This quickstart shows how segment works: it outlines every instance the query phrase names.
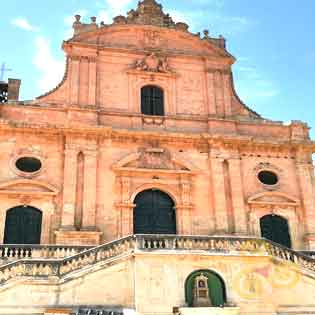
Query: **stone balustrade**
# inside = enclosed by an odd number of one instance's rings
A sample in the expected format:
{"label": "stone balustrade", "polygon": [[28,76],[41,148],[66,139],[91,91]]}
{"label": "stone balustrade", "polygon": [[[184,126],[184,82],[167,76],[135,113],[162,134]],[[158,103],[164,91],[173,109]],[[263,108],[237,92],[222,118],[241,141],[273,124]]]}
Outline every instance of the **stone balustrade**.
{"label": "stone balustrade", "polygon": [[192,253],[201,251],[216,254],[236,255],[271,256],[278,259],[290,262],[302,268],[315,272],[315,259],[302,253],[294,251],[264,239],[245,237],[224,237],[218,236],[204,237],[200,236],[154,235],[136,235],[123,238],[110,243],[88,249],[72,256],[60,259],[47,258],[33,259],[21,259],[2,266],[0,266],[0,284],[4,284],[9,280],[20,276],[38,278],[49,278],[53,277],[60,278],[86,267],[90,267],[102,262],[110,262],[133,253],[162,251],[167,252],[177,252],[188,251]]}
{"label": "stone balustrade", "polygon": [[5,263],[21,259],[57,259],[72,256],[93,247],[94,246],[74,246],[42,245],[9,245],[5,244],[0,246],[0,262]]}

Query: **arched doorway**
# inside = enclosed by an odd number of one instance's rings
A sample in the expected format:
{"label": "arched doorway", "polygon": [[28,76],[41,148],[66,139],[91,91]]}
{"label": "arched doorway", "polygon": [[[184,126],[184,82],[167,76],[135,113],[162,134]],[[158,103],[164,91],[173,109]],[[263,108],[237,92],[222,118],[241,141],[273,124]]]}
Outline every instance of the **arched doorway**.
{"label": "arched doorway", "polygon": [[262,237],[263,237],[277,243],[289,248],[291,248],[291,239],[289,229],[288,221],[284,218],[280,216],[276,215],[266,215],[260,219],[260,223],[261,233]]}
{"label": "arched doorway", "polygon": [[186,280],[185,285],[185,298],[186,302],[189,307],[195,306],[194,296],[195,284],[195,279],[201,276],[201,275],[205,278],[207,282],[207,286],[209,290],[209,303],[211,306],[218,307],[223,306],[226,302],[226,289],[224,281],[216,272],[209,270],[198,270],[190,274]]}
{"label": "arched doorway", "polygon": [[176,217],[173,200],[165,193],[159,190],[152,189],[146,190],[138,194],[133,202],[137,205],[134,210],[134,234],[176,234]]}
{"label": "arched doorway", "polygon": [[20,206],[9,209],[6,214],[5,230],[4,237],[4,244],[40,244],[41,234],[42,216],[42,212],[34,207],[26,206]]}

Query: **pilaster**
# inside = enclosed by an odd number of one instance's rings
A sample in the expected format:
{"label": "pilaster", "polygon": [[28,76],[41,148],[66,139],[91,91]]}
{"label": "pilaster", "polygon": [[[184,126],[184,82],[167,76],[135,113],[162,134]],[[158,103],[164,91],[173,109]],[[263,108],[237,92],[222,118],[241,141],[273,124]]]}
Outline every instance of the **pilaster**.
{"label": "pilaster", "polygon": [[73,104],[78,104],[79,98],[79,92],[80,64],[80,58],[75,56],[72,56],[70,60],[70,86],[70,103]]}
{"label": "pilaster", "polygon": [[228,223],[227,202],[225,194],[224,172],[223,165],[224,159],[214,156],[213,153],[210,159],[212,176],[213,195],[215,210],[216,233],[220,234],[224,234],[228,233],[229,228]]}
{"label": "pilaster", "polygon": [[96,58],[90,58],[89,61],[89,94],[88,101],[89,105],[96,105],[96,73],[97,65]]}
{"label": "pilaster", "polygon": [[312,175],[311,173],[312,169],[312,165],[304,161],[297,161],[297,170],[300,186],[301,194],[303,202],[305,218],[305,236],[304,236],[306,248],[310,250],[315,250],[315,215],[314,190],[312,184]]}
{"label": "pilaster", "polygon": [[82,226],[82,230],[92,231],[96,231],[96,194],[97,172],[97,151],[87,150],[84,153],[85,160],[84,161],[84,180],[83,203],[83,211]]}
{"label": "pilaster", "polygon": [[241,162],[240,158],[237,153],[234,157],[228,160],[231,187],[232,201],[233,210],[235,226],[235,233],[238,235],[246,235],[248,232],[247,219],[244,198],[244,194],[242,177],[241,170]]}
{"label": "pilaster", "polygon": [[66,230],[75,230],[74,223],[76,196],[76,185],[77,155],[77,150],[70,148],[66,148],[64,152],[65,159],[64,164],[64,176],[63,199],[63,208],[61,229]]}

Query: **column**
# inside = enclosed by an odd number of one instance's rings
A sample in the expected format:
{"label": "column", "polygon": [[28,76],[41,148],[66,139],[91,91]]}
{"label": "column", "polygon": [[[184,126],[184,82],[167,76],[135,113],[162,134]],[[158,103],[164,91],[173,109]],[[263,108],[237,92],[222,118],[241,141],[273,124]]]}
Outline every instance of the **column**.
{"label": "column", "polygon": [[242,177],[241,170],[241,162],[240,157],[237,156],[227,161],[229,165],[230,181],[231,185],[232,203],[234,217],[235,227],[235,233],[238,235],[244,235],[248,234],[247,218],[245,205],[244,198],[244,194]]}
{"label": "column", "polygon": [[304,216],[306,232],[305,235],[306,249],[315,250],[315,201],[314,203],[315,193],[314,188],[312,184],[313,183],[312,166],[308,161],[300,156],[297,162],[297,170],[300,186],[301,194],[303,202],[305,218]]}
{"label": "column", "polygon": [[64,152],[65,156],[64,169],[64,174],[63,197],[63,204],[62,223],[61,230],[75,230],[74,223],[75,210],[76,196],[76,182],[77,160],[77,151],[74,149],[66,148]]}
{"label": "column", "polygon": [[84,161],[84,178],[83,201],[83,211],[82,226],[82,230],[92,231],[96,231],[96,196],[97,174],[97,158],[98,152],[95,150],[85,150],[84,153],[85,160]]}
{"label": "column", "polygon": [[224,172],[223,165],[224,159],[221,158],[211,157],[211,166],[212,178],[213,194],[215,210],[216,232],[220,234],[227,234],[229,229],[228,222],[227,204],[226,199],[225,193]]}

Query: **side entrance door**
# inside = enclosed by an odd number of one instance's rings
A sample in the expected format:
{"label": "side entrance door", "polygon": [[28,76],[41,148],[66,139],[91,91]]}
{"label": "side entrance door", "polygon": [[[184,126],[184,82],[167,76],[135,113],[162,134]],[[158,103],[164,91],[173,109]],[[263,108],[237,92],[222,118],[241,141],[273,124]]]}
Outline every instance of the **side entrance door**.
{"label": "side entrance door", "polygon": [[42,212],[35,208],[28,206],[18,206],[7,211],[6,218],[4,240],[4,244],[40,244],[41,233],[42,217]]}

